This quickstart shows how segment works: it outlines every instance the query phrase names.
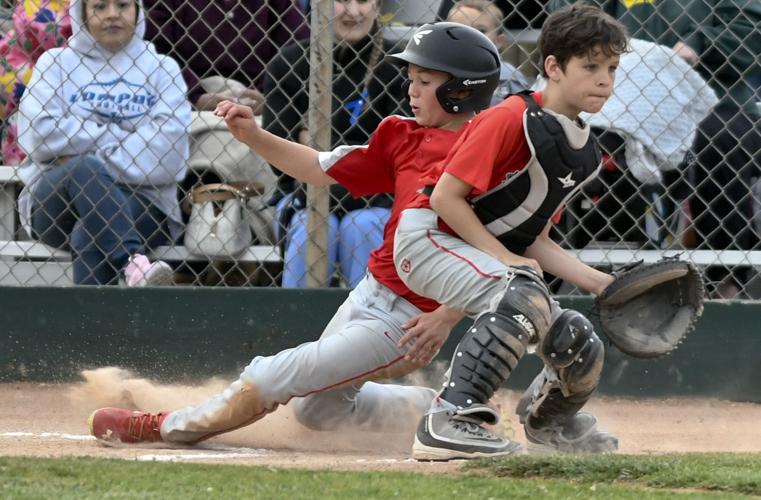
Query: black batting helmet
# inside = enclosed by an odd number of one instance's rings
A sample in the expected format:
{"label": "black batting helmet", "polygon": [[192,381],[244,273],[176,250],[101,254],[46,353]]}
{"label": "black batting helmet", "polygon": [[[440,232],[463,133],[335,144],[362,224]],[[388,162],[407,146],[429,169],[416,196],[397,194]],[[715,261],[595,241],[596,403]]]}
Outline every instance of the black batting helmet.
{"label": "black batting helmet", "polygon": [[[499,82],[501,63],[497,48],[484,34],[469,26],[458,23],[446,22],[424,24],[415,31],[403,52],[388,55],[389,60],[397,64],[414,64],[423,68],[441,71],[450,74],[451,78],[437,89],[436,94],[439,102],[446,112],[451,113],[482,110],[489,106],[493,93]],[[447,96],[461,89],[470,90],[470,94],[465,98],[457,100]]]}

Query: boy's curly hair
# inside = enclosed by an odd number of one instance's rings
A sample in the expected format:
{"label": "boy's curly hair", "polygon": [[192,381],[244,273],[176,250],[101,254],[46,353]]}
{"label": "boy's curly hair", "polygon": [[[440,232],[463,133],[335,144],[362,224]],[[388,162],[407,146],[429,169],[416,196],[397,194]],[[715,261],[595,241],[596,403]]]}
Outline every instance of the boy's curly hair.
{"label": "boy's curly hair", "polygon": [[[554,12],[548,17],[543,25],[538,41],[538,46],[543,62],[550,55],[555,56],[561,69],[564,71],[567,63],[573,56],[580,57],[593,54],[600,49],[606,56],[622,54],[626,52],[628,35],[624,25],[597,7],[583,2],[576,3],[562,8]],[[542,75],[548,77],[542,63]]]}

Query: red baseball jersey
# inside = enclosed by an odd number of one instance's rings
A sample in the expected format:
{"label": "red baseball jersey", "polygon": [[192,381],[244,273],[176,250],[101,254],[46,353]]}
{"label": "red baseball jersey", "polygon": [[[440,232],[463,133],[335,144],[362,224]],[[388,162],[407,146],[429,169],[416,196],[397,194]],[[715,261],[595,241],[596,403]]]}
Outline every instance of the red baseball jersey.
{"label": "red baseball jersey", "polygon": [[434,310],[439,304],[433,300],[419,296],[408,289],[399,278],[393,262],[394,237],[401,211],[408,206],[424,185],[422,179],[427,172],[445,158],[462,133],[462,129],[457,132],[436,128],[421,127],[411,118],[392,116],[383,120],[371,137],[368,146],[343,146],[320,155],[320,163],[325,172],[348,189],[354,197],[383,193],[394,193],[394,200],[390,217],[384,229],[384,239],[382,245],[372,252],[369,263],[369,270],[380,283],[426,312]]}

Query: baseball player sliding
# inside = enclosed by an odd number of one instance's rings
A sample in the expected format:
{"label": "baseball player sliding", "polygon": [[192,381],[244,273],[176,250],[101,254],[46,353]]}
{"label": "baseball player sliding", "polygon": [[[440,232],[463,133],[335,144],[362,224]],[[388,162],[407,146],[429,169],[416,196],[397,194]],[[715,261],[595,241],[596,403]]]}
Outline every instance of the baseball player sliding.
{"label": "baseball player sliding", "polygon": [[471,27],[452,23],[437,23],[419,27],[403,52],[387,56],[407,68],[408,94],[415,119],[392,116],[382,121],[366,146],[344,146],[325,153],[279,138],[257,127],[250,108],[227,101],[220,104],[215,112],[225,119],[232,133],[283,172],[319,187],[339,182],[357,196],[394,192],[395,200],[382,245],[371,254],[368,273],[334,315],[318,340],[270,356],[254,358],[235,381],[221,393],[198,405],[164,413],[152,414],[113,408],[98,409],[89,417],[90,432],[98,439],[134,443],[149,441],[193,443],[255,422],[278,406],[298,397],[293,406],[298,420],[311,429],[330,430],[346,424],[390,432],[411,419],[419,419],[432,402],[436,392],[428,388],[374,383],[378,380],[402,376],[431,361],[462,314],[410,291],[397,276],[392,257],[395,232],[400,212],[423,186],[419,180],[428,168],[443,160],[467,123],[480,110],[488,106],[499,78],[500,60],[496,49],[486,36]]}

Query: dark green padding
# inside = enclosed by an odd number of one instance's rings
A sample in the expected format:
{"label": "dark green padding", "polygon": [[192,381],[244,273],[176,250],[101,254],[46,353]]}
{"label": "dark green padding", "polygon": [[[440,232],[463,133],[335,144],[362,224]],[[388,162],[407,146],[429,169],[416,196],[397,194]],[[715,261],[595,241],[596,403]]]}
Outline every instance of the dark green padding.
{"label": "dark green padding", "polygon": [[[4,327],[0,337],[0,381],[77,381],[80,369],[117,365],[135,370],[138,374],[169,381],[201,379],[214,375],[233,376],[256,355],[268,355],[316,338],[348,293],[344,290],[291,290],[272,288],[181,288],[142,290],[111,288],[12,288],[0,288],[0,316]],[[639,397],[668,396],[696,396],[761,402],[761,356],[761,304],[709,302],[695,332],[670,356],[655,360],[636,360],[608,346],[605,371],[599,391],[603,394]],[[524,388],[542,366],[535,356],[526,356],[511,377],[507,387]],[[561,303],[587,314],[593,304],[589,298],[565,298]],[[440,355],[441,360],[450,358],[459,335],[453,334]],[[458,332],[467,326],[463,321]]]}

